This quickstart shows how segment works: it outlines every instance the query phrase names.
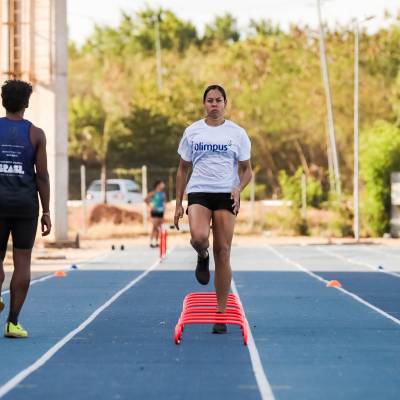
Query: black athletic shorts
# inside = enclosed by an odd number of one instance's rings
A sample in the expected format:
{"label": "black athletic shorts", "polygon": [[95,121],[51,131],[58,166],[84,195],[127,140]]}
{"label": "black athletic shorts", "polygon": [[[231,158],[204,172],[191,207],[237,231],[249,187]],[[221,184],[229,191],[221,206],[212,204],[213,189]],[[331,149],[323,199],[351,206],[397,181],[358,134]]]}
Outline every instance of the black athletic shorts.
{"label": "black athletic shorts", "polygon": [[154,218],[163,218],[164,216],[164,212],[155,210],[151,210],[151,217]]}
{"label": "black athletic shorts", "polygon": [[216,193],[198,192],[188,193],[188,207],[193,204],[199,204],[213,211],[220,210],[227,210],[234,214],[233,209],[233,200],[231,197],[231,193]]}
{"label": "black athletic shorts", "polygon": [[13,247],[17,249],[32,249],[35,241],[37,226],[38,222],[38,218],[6,218],[0,217],[0,251],[6,251],[9,237],[10,233],[11,233],[13,243]]}

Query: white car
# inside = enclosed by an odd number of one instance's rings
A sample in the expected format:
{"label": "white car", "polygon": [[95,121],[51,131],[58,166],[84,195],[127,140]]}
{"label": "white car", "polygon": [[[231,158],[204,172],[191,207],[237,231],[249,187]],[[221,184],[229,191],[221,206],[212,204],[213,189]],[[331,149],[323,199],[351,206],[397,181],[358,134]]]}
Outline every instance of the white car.
{"label": "white car", "polygon": [[[124,179],[107,179],[106,186],[106,198],[108,204],[131,204],[143,202],[143,197],[139,185],[132,180]],[[89,203],[102,203],[101,180],[94,180],[88,188],[86,198]]]}

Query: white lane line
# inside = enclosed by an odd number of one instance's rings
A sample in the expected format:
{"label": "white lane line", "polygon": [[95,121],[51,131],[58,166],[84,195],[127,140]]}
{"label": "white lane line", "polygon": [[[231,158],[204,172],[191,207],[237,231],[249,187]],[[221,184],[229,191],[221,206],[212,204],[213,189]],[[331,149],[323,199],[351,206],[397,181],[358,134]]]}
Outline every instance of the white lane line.
{"label": "white lane line", "polygon": [[347,262],[351,264],[365,267],[370,269],[376,272],[384,273],[393,276],[400,279],[400,275],[397,274],[393,272],[382,269],[384,270],[382,270],[369,263],[362,261],[355,260],[354,258],[350,258],[334,252],[330,251],[329,251],[318,246],[315,248],[320,252],[331,256],[336,258]]}
{"label": "white lane line", "polygon": [[[78,264],[83,265],[95,263],[101,261],[106,258],[109,252],[107,252],[99,256],[95,256],[88,259],[84,262],[74,262],[70,264]],[[39,283],[55,277],[54,272],[51,273],[46,275],[42,277],[31,280],[30,285],[31,286],[37,283]],[[58,269],[62,271],[67,271],[71,268],[66,266],[64,268]],[[2,290],[2,294],[7,294],[11,291],[8,289],[3,291]]]}
{"label": "white lane line", "polygon": [[22,381],[31,374],[42,366],[49,360],[65,345],[76,335],[83,330],[102,312],[118,299],[123,294],[142,279],[146,276],[158,266],[161,260],[158,260],[154,263],[138,276],[130,282],[123,288],[113,295],[110,299],[97,309],[81,324],[75,329],[71,331],[32,364],[20,372],[0,387],[0,398],[2,397],[18,385]]}
{"label": "white lane line", "polygon": [[[272,390],[262,365],[261,359],[253,337],[251,329],[249,324],[247,324],[248,334],[248,341],[247,345],[250,355],[253,370],[260,393],[263,400],[275,400]],[[232,280],[231,288],[233,292],[238,298],[241,304],[241,300],[236,286],[234,280]],[[244,311],[243,304],[242,306]]]}
{"label": "white lane line", "polygon": [[[371,309],[400,326],[400,320],[387,313],[381,309],[377,307],[366,301],[357,295],[341,287],[329,288],[332,289],[336,289],[347,295],[351,297],[355,300],[366,306]],[[310,271],[299,263],[290,259],[268,244],[266,247],[272,252],[283,260],[292,265],[296,267],[303,272],[322,282],[327,285],[328,281],[316,274]]]}

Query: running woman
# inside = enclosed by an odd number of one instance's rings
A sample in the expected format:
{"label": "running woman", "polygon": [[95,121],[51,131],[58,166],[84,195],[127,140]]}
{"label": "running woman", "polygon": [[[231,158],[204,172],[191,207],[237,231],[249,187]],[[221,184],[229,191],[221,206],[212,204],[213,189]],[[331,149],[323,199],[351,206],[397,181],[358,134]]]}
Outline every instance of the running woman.
{"label": "running woman", "polygon": [[159,234],[163,221],[164,217],[166,197],[165,191],[165,183],[161,180],[157,180],[154,185],[154,190],[149,193],[146,199],[146,202],[151,205],[151,215],[153,226],[152,231],[150,235],[150,247],[154,248],[159,246],[158,242]]}
{"label": "running woman", "polygon": [[[188,194],[188,213],[191,237],[190,243],[198,255],[195,275],[199,283],[204,285],[208,284],[210,278],[208,249],[209,245],[210,225],[212,221],[213,239],[213,251],[215,263],[215,286],[218,304],[218,312],[225,313],[227,300],[230,289],[232,276],[230,262],[230,256],[235,220],[240,208],[240,194],[250,181],[252,176],[252,170],[250,161],[251,145],[249,138],[245,130],[231,121],[224,118],[224,114],[227,103],[226,91],[219,85],[211,85],[206,88],[203,97],[203,104],[206,114],[206,118],[195,122],[186,129],[179,145],[178,153],[181,157],[177,173],[176,186],[176,206],[174,220],[175,227],[179,230],[179,220],[184,214],[182,203],[185,187]],[[227,329],[226,324],[214,324],[212,333],[225,333]],[[193,171],[186,187],[188,172],[191,167]]]}
{"label": "running woman", "polygon": [[[10,285],[10,308],[4,332],[5,337],[25,338],[29,333],[19,324],[18,319],[30,285],[30,276],[31,254],[35,239],[39,212],[38,191],[43,211],[41,221],[42,236],[49,235],[51,228],[51,223],[49,209],[50,186],[47,168],[46,139],[42,130],[23,118],[25,110],[28,106],[32,88],[31,84],[18,80],[7,80],[1,88],[2,104],[6,110],[6,116],[0,119],[0,294],[5,277],[3,263],[6,253],[8,240],[11,233],[13,245],[13,259],[14,269]],[[0,295],[0,312],[5,308],[4,300]]]}

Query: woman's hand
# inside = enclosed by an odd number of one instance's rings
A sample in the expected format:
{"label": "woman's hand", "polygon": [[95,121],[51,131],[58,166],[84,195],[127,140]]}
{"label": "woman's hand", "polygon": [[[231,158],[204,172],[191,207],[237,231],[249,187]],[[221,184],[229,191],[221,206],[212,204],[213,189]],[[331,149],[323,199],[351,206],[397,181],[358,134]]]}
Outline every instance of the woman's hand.
{"label": "woman's hand", "polygon": [[179,219],[183,218],[184,213],[184,209],[182,205],[180,204],[181,205],[176,205],[174,219],[174,224],[177,230],[179,230]]}
{"label": "woman's hand", "polygon": [[235,187],[231,192],[231,198],[233,201],[232,207],[233,211],[234,214],[237,215],[239,211],[240,207],[240,189],[239,187]]}

